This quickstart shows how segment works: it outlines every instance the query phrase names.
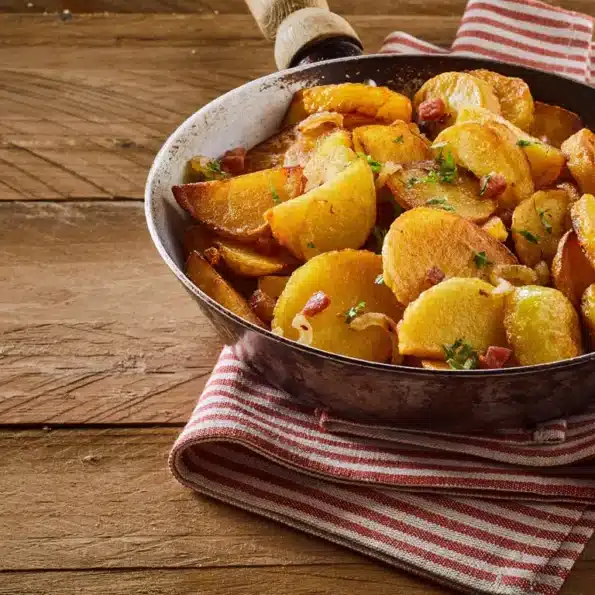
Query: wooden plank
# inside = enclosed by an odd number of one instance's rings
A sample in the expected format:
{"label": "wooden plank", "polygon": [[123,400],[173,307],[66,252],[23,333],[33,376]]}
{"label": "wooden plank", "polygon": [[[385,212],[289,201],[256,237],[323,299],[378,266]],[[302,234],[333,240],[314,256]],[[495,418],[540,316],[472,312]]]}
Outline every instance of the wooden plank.
{"label": "wooden plank", "polygon": [[221,347],[221,342],[208,322],[157,254],[146,230],[142,203],[85,203],[50,204],[42,203],[0,203],[0,277],[2,284],[0,319],[0,423],[182,423],[188,416]]}

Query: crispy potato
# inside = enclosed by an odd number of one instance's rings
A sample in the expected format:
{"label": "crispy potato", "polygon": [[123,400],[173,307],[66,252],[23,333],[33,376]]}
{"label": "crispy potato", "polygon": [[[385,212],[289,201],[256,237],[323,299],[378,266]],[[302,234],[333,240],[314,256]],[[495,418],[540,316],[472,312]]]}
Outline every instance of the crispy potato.
{"label": "crispy potato", "polygon": [[516,144],[516,139],[510,130],[501,123],[489,121],[481,123],[476,121],[466,121],[454,125],[442,131],[435,140],[433,147],[439,146],[442,151],[442,143],[446,143],[452,153],[457,164],[469,170],[479,178],[494,173],[500,173],[506,180],[508,185],[504,193],[498,197],[499,204],[504,207],[514,206],[526,198],[533,194],[534,188],[529,165],[522,151]]}
{"label": "crispy potato", "polygon": [[396,322],[400,319],[403,309],[388,288],[375,282],[382,271],[381,257],[368,251],[342,250],[325,253],[315,257],[294,272],[277,302],[272,323],[273,332],[293,340],[298,340],[298,331],[291,326],[295,316],[300,313],[312,295],[322,290],[330,299],[330,304],[325,310],[309,318],[313,333],[312,346],[328,351],[367,360],[384,362],[390,360],[392,353],[392,342],[387,332],[379,327],[356,331],[349,324],[351,317],[347,314],[350,309],[356,309],[354,315],[373,312],[386,314]]}
{"label": "crispy potato", "polygon": [[344,118],[342,114],[335,112],[319,112],[309,116],[304,120],[300,122],[297,126],[298,131],[302,134],[316,138],[333,131],[337,129],[343,128]]}
{"label": "crispy potato", "polygon": [[507,240],[508,236],[508,231],[501,218],[497,216],[494,216],[489,219],[482,225],[482,229],[486,231],[493,237],[497,240],[503,243]]}
{"label": "crispy potato", "polygon": [[480,123],[496,122],[507,127],[513,133],[515,141],[527,158],[536,189],[547,187],[556,181],[560,176],[565,163],[565,158],[562,152],[558,149],[543,142],[536,138],[531,136],[504,118],[484,109],[472,107],[465,107],[459,113],[457,123],[476,121]]}
{"label": "crispy potato", "polygon": [[196,251],[202,254],[206,250],[214,246],[214,235],[206,226],[199,224],[193,224],[184,230],[182,245],[183,245],[185,259],[186,257],[187,259],[191,252]]}
{"label": "crispy potato", "polygon": [[288,276],[268,276],[263,276],[258,279],[258,289],[275,300],[280,296],[290,277]]}
{"label": "crispy potato", "polygon": [[580,244],[591,265],[595,267],[595,196],[589,194],[585,194],[576,202],[572,205],[571,210],[572,225],[575,231]]}
{"label": "crispy potato", "polygon": [[489,346],[507,346],[503,322],[504,314],[504,295],[494,294],[492,285],[480,279],[466,278],[450,278],[421,293],[419,297],[408,305],[398,326],[399,344],[399,353],[437,360],[445,360],[445,354],[443,346],[453,344],[460,337],[480,353],[486,351]]}
{"label": "crispy potato", "polygon": [[527,266],[533,267],[543,259],[550,264],[557,251],[559,241],[571,226],[569,212],[570,201],[567,193],[563,190],[548,190],[537,192],[517,206],[513,214],[512,225],[512,236],[515,246],[515,250],[520,261]]}
{"label": "crispy potato", "polygon": [[244,160],[244,171],[247,173],[280,167],[284,165],[284,157],[287,150],[296,142],[298,134],[296,127],[290,127],[284,129],[247,151]]}
{"label": "crispy potato", "polygon": [[492,266],[489,276],[489,280],[494,286],[498,286],[502,279],[513,286],[532,285],[537,284],[537,274],[535,270],[523,265],[507,265],[496,265]]}
{"label": "crispy potato", "polygon": [[311,114],[323,111],[338,112],[344,114],[357,114],[373,118],[387,124],[397,120],[411,121],[411,101],[407,97],[385,87],[376,87],[358,83],[343,83],[338,84],[318,86],[300,90],[294,96],[284,120],[284,125],[294,124],[304,119]]}
{"label": "crispy potato", "polygon": [[198,252],[194,251],[190,255],[186,263],[185,271],[188,278],[202,291],[219,304],[233,313],[247,321],[258,326],[265,327],[264,323],[255,315],[244,298],[230,285],[225,280]]}
{"label": "crispy potato", "polygon": [[454,370],[444,361],[430,360],[425,359],[421,361],[421,367],[425,369],[444,371]]}
{"label": "crispy potato", "polygon": [[347,130],[351,131],[356,128],[363,126],[374,125],[383,125],[384,123],[372,117],[356,113],[343,114],[343,128]]}
{"label": "crispy potato", "polygon": [[408,304],[417,298],[419,294],[430,286],[427,278],[428,272],[435,267],[444,273],[445,277],[478,277],[487,279],[489,275],[489,266],[476,265],[476,255],[483,252],[488,261],[495,264],[517,264],[517,260],[509,250],[485,231],[459,216],[448,212],[425,207],[420,207],[406,212],[395,220],[385,238],[383,249],[384,280],[402,304]]}
{"label": "crispy potato", "polygon": [[220,181],[213,181],[173,186],[173,193],[178,203],[193,217],[222,235],[244,241],[251,241],[265,234],[268,226],[263,218],[264,212],[278,202],[282,203],[302,194],[304,179],[301,168],[280,168],[260,171]]}
{"label": "crispy potato", "polygon": [[522,79],[514,77],[510,77],[491,71],[483,69],[470,71],[470,74],[483,80],[492,85],[494,92],[500,103],[501,113],[502,117],[526,132],[530,131],[534,116],[534,102],[529,87]]}
{"label": "crispy potato", "polygon": [[583,128],[582,120],[578,115],[561,107],[547,104],[536,101],[535,104],[534,117],[531,129],[529,130],[530,134],[543,142],[560,149],[563,142],[571,136]]}
{"label": "crispy potato", "polygon": [[583,193],[595,193],[595,135],[591,130],[584,128],[567,139],[562,145],[562,150],[568,161],[567,165],[573,177],[577,182],[580,188]]}
{"label": "crispy potato", "polygon": [[591,342],[591,344],[595,343],[595,284],[591,284],[584,292],[581,301],[581,312],[583,320],[588,331]]}
{"label": "crispy potato", "polygon": [[595,283],[595,270],[583,252],[574,230],[570,230],[560,240],[556,254],[553,260],[551,273],[555,287],[559,290],[577,307],[580,302],[582,295],[588,286]]}
{"label": "crispy potato", "polygon": [[497,209],[497,201],[490,199],[484,199],[479,196],[480,188],[476,178],[464,171],[459,171],[456,182],[452,183],[433,181],[423,182],[430,172],[426,169],[413,164],[395,173],[389,177],[387,184],[397,203],[406,209],[424,206],[450,211],[472,222],[480,223],[487,220]]}
{"label": "crispy potato", "polygon": [[520,365],[532,365],[557,361],[578,356],[582,353],[581,336],[578,316],[571,302],[559,290],[540,286],[516,287],[506,298],[505,315],[504,320],[507,338]]}
{"label": "crispy potato", "polygon": [[431,155],[429,149],[429,142],[422,136],[413,132],[405,122],[395,122],[390,126],[376,125],[359,127],[353,130],[353,140],[354,150],[370,155],[375,160],[382,162],[407,163],[429,159]]}
{"label": "crispy potato", "polygon": [[376,216],[376,193],[373,176],[370,167],[364,159],[358,159],[328,182],[291,201],[279,205],[266,212],[265,216],[276,240],[300,260],[307,260],[321,253],[344,248],[358,248],[364,244],[373,227]]}
{"label": "crispy potato", "polygon": [[446,107],[447,115],[438,128],[445,128],[455,123],[459,110],[464,106],[470,105],[485,108],[497,114],[501,113],[500,104],[492,86],[485,81],[468,73],[458,72],[447,72],[438,75],[425,82],[414,97],[414,107],[417,112],[420,104],[427,100],[439,98],[443,100]]}
{"label": "crispy potato", "polygon": [[550,268],[545,261],[540,261],[533,269],[536,275],[536,279],[535,284],[540,285],[546,286],[550,284],[551,275],[550,274]]}

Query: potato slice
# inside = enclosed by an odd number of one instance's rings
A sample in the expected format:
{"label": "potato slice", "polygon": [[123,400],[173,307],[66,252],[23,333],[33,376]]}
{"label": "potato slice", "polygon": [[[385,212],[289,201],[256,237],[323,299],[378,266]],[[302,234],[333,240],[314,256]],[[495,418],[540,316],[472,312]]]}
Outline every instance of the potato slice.
{"label": "potato slice", "polygon": [[323,111],[338,112],[344,114],[357,114],[373,118],[387,124],[397,120],[411,121],[411,101],[406,96],[391,90],[386,87],[375,87],[360,83],[343,83],[338,84],[318,86],[300,90],[294,96],[284,120],[284,125],[294,124],[304,119],[311,114]]}
{"label": "potato slice", "polygon": [[560,176],[565,163],[565,157],[560,150],[541,141],[525,132],[504,118],[484,109],[472,107],[466,107],[460,111],[457,122],[477,122],[481,123],[496,122],[507,127],[513,133],[516,144],[521,148],[527,159],[536,189],[547,187],[556,181]]}
{"label": "potato slice", "polygon": [[595,193],[595,135],[591,130],[584,128],[566,140],[562,145],[562,150],[568,161],[567,165],[573,177],[577,182],[580,188],[583,193]]}
{"label": "potato slice", "polygon": [[591,265],[595,267],[595,196],[589,194],[585,194],[571,206],[571,211],[572,224],[582,248]]}
{"label": "potato slice", "polygon": [[280,244],[288,248],[292,254],[300,260],[307,260],[321,253],[344,248],[358,248],[364,244],[373,227],[376,216],[376,193],[372,171],[364,159],[358,159],[328,182],[291,201],[279,205],[267,211],[265,216],[271,227],[273,235]]}
{"label": "potato slice", "polygon": [[[447,277],[477,277],[485,279],[489,277],[489,267],[486,263],[503,264],[517,264],[517,260],[508,249],[483,230],[460,216],[447,212],[425,207],[420,207],[406,212],[395,220],[385,238],[383,249],[384,280],[402,304],[408,304],[417,298],[421,292],[430,287],[427,276],[432,269],[437,268]],[[484,252],[485,260],[481,259],[477,262],[476,256]]]}
{"label": "potato slice", "polygon": [[392,353],[391,339],[386,331],[378,327],[357,331],[350,327],[350,320],[359,314],[376,312],[385,314],[396,322],[400,319],[403,309],[386,285],[375,283],[382,270],[381,257],[367,251],[343,250],[325,253],[315,257],[294,272],[276,304],[272,326],[273,332],[293,340],[298,340],[298,331],[291,325],[295,317],[300,312],[313,294],[322,290],[330,299],[330,304],[325,310],[309,318],[313,336],[312,346],[328,351],[367,360],[385,362],[390,360]]}
{"label": "potato slice", "polygon": [[286,285],[290,277],[288,276],[268,276],[263,276],[258,279],[258,288],[264,293],[276,300],[280,296]]}
{"label": "potato slice", "polygon": [[244,160],[244,171],[247,173],[280,167],[284,165],[284,157],[287,150],[296,142],[298,134],[296,127],[290,127],[284,129],[247,151]]}
{"label": "potato slice", "polygon": [[264,275],[272,275],[284,272],[289,272],[295,268],[300,264],[290,255],[281,250],[278,254],[265,255],[259,252],[250,246],[239,242],[227,239],[218,239],[214,243],[221,257],[229,270],[240,276],[253,277],[260,277]]}
{"label": "potato slice", "polygon": [[258,326],[264,327],[264,324],[253,312],[246,301],[198,252],[194,251],[190,255],[186,263],[185,271],[188,278],[202,291],[219,304],[233,313],[247,321]]}
{"label": "potato slice", "polygon": [[569,214],[570,200],[568,194],[563,190],[548,190],[537,192],[517,206],[513,214],[512,225],[512,236],[515,246],[515,250],[520,261],[527,266],[533,267],[543,260],[550,264],[557,252],[559,241],[571,226]]}
{"label": "potato slice", "polygon": [[205,226],[201,224],[193,224],[184,230],[182,245],[183,244],[185,259],[189,256],[191,252],[196,251],[201,254],[206,250],[214,246],[214,234]]}
{"label": "potato slice", "polygon": [[481,69],[470,71],[470,74],[483,80],[492,85],[494,92],[500,103],[501,113],[502,117],[521,129],[527,132],[530,130],[534,116],[534,103],[529,86],[522,79],[514,77],[510,77],[488,70]]}
{"label": "potato slice", "polygon": [[417,299],[408,305],[398,326],[399,344],[399,353],[437,360],[445,360],[444,345],[450,345],[461,338],[481,354],[490,346],[507,346],[503,322],[504,314],[504,295],[493,293],[494,287],[481,279],[467,278],[450,278],[423,292]]}
{"label": "potato slice", "polygon": [[504,322],[508,341],[520,365],[530,365],[548,363],[578,356],[582,353],[581,336],[578,315],[570,301],[557,289],[533,285],[515,288],[506,298],[506,302]]}
{"label": "potato slice", "polygon": [[578,115],[561,107],[547,104],[537,101],[535,103],[533,124],[529,132],[534,137],[556,148],[560,148],[564,141],[583,128],[582,120]]}
{"label": "potato slice", "polygon": [[595,282],[595,270],[583,252],[574,230],[570,230],[560,240],[556,254],[553,260],[551,273],[555,287],[559,290],[577,307],[586,288]]}
{"label": "potato slice", "polygon": [[508,236],[508,231],[505,225],[500,217],[494,216],[489,219],[482,225],[482,229],[486,231],[493,237],[497,240],[503,243],[507,240]]}
{"label": "potato slice", "polygon": [[451,183],[436,181],[422,181],[429,176],[429,170],[412,164],[389,177],[387,184],[395,199],[404,209],[426,206],[452,212],[472,222],[484,222],[496,211],[498,205],[497,201],[490,199],[484,199],[479,196],[480,189],[478,180],[465,171],[459,171],[456,182]]}
{"label": "potato slice", "polygon": [[454,370],[444,361],[430,360],[424,359],[426,360],[421,360],[421,367],[425,369],[435,370],[442,371],[447,371]]}
{"label": "potato slice", "polygon": [[499,173],[506,179],[508,186],[504,193],[498,197],[499,204],[504,207],[514,206],[533,194],[534,188],[529,165],[522,151],[516,144],[516,139],[510,130],[501,123],[490,121],[481,123],[476,121],[466,121],[454,125],[442,131],[435,140],[433,147],[442,147],[445,142],[452,153],[457,164],[469,170],[479,178],[494,173]]}
{"label": "potato slice", "polygon": [[390,161],[396,163],[407,163],[424,160],[431,158],[431,154],[429,150],[429,142],[422,136],[413,132],[406,122],[394,122],[391,126],[376,125],[359,127],[353,130],[353,142],[355,151],[370,155],[373,159],[383,163]]}
{"label": "potato slice", "polygon": [[581,301],[581,310],[582,318],[588,331],[592,346],[595,342],[595,284],[591,284],[584,292]]}
{"label": "potato slice", "polygon": [[470,105],[485,108],[497,114],[501,113],[500,104],[492,85],[481,79],[470,74],[461,72],[445,72],[434,77],[424,83],[415,95],[414,100],[414,107],[417,112],[421,103],[428,100],[439,98],[443,100],[446,107],[447,115],[438,128],[445,128],[455,123],[459,110],[464,106]]}
{"label": "potato slice", "polygon": [[224,236],[246,241],[254,240],[267,232],[267,224],[263,217],[264,213],[277,202],[282,203],[291,199],[302,193],[304,182],[302,169],[297,167],[265,170],[235,177],[222,181],[213,181],[173,186],[172,191],[178,203],[193,217]]}

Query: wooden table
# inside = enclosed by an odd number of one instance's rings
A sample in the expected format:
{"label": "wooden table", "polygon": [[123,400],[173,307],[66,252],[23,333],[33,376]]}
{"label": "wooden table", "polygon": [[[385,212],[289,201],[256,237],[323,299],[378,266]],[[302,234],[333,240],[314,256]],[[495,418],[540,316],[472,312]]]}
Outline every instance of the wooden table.
{"label": "wooden table", "polygon": [[[219,94],[274,69],[272,53],[239,0],[69,0],[0,0],[0,270],[0,594],[220,594],[439,594],[447,591],[348,551],[182,489],[166,471],[166,455],[203,386],[222,344],[220,340],[157,255],[146,232],[141,201],[146,173],[160,144],[182,119]],[[376,0],[372,2],[337,0],[333,8],[348,17],[372,51],[391,29],[401,29],[445,45],[453,38],[465,0]],[[592,541],[562,591],[566,595],[592,594],[595,583],[595,546]],[[593,12],[592,0],[566,0],[565,6]]]}

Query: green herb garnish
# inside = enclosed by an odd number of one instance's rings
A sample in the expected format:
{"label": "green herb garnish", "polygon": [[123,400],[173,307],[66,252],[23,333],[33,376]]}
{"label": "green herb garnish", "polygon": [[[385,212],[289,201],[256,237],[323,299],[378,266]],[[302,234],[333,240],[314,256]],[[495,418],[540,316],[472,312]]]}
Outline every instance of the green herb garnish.
{"label": "green herb garnish", "polygon": [[542,144],[537,141],[530,141],[525,139],[521,139],[517,141],[516,145],[523,148],[538,144]]}
{"label": "green herb garnish", "polygon": [[488,175],[484,177],[481,186],[480,190],[479,195],[482,196],[484,195],[488,187],[488,185],[492,177],[492,174],[488,174]]}
{"label": "green herb garnish", "polygon": [[405,136],[401,135],[392,140],[394,143],[398,144],[402,144],[404,141],[404,137]]}
{"label": "green herb garnish", "polygon": [[410,189],[419,182],[420,182],[420,179],[416,177],[412,177],[408,179],[406,185],[407,188]]}
{"label": "green herb garnish", "polygon": [[379,162],[375,160],[369,155],[366,154],[362,152],[358,152],[357,154],[360,158],[365,159],[374,173],[378,173],[381,169],[383,165]]}
{"label": "green herb garnish", "polygon": [[354,319],[362,313],[366,306],[366,301],[361,301],[356,305],[351,307],[344,313],[345,321],[347,324],[351,323]]}
{"label": "green herb garnish", "polygon": [[452,183],[457,180],[457,166],[451,151],[447,148],[444,155],[444,147],[440,147],[439,153],[436,159],[439,168],[438,175],[441,182]]}
{"label": "green herb garnish", "polygon": [[451,345],[443,345],[443,349],[446,357],[446,362],[452,369],[461,370],[467,370],[476,369],[479,364],[479,357],[477,351],[473,349],[471,345],[467,343],[461,338],[459,338]]}
{"label": "green herb garnish", "polygon": [[308,248],[315,249],[316,247],[314,243],[312,242],[308,242],[307,245]]}
{"label": "green herb garnish", "polygon": [[487,256],[485,250],[480,252],[473,252],[473,259],[475,266],[479,269],[495,263],[489,260]]}
{"label": "green herb garnish", "polygon": [[552,225],[550,221],[548,219],[548,214],[550,214],[550,210],[537,209],[537,212],[539,216],[542,225],[548,234],[552,234]]}
{"label": "green herb garnish", "polygon": [[384,285],[384,279],[383,274],[379,274],[375,279],[374,283],[378,285]]}
{"label": "green herb garnish", "polygon": [[274,204],[277,205],[281,203],[281,200],[274,186],[271,185],[271,192]]}
{"label": "green herb garnish", "polygon": [[527,230],[517,230],[517,234],[518,233],[528,241],[532,243],[536,244],[538,243],[540,238],[539,236],[534,234]]}
{"label": "green herb garnish", "polygon": [[425,204],[429,206],[434,206],[446,211],[454,212],[455,208],[448,203],[447,199],[443,198],[436,198],[427,200]]}

